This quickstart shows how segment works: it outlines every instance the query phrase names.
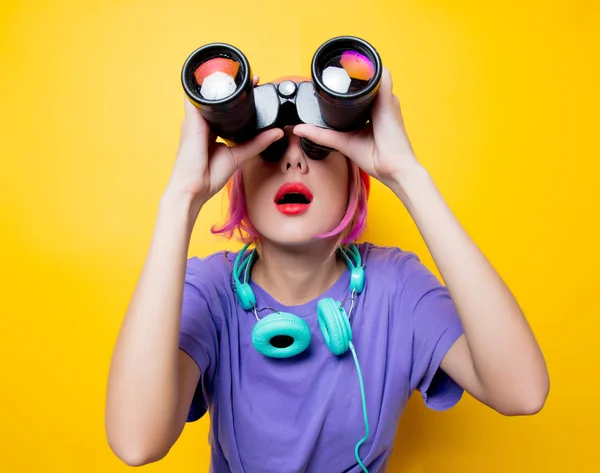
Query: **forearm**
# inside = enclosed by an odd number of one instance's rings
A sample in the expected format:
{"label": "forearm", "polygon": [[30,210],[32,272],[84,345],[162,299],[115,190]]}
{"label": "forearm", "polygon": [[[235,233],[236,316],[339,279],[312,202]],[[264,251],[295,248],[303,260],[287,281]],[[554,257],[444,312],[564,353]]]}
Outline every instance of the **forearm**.
{"label": "forearm", "polygon": [[107,396],[106,425],[109,442],[116,453],[136,458],[161,449],[178,435],[174,430],[178,398],[178,354],[181,304],[189,242],[195,218],[187,199],[167,192],[161,200],[156,223],[148,254],[125,317],[114,351],[110,371]]}
{"label": "forearm", "polygon": [[481,387],[489,398],[504,402],[514,396],[516,392],[547,391],[548,377],[544,358],[531,330],[516,300],[497,272],[467,234],[445,202],[428,173],[420,167],[401,179],[396,179],[392,189],[403,202],[414,220],[441,274],[457,308],[464,330],[475,374]]}

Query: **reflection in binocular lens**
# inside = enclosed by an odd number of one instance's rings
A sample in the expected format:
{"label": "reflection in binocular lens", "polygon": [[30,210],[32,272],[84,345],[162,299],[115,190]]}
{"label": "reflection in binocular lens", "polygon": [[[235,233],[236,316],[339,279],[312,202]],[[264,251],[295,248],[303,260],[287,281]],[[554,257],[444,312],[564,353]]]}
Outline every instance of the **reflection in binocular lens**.
{"label": "reflection in binocular lens", "polygon": [[204,99],[209,100],[221,100],[233,94],[236,90],[238,85],[236,81],[240,66],[238,62],[228,58],[218,57],[209,60],[201,64],[194,72],[195,79],[200,89],[199,92]]}
{"label": "reflection in binocular lens", "polygon": [[375,74],[375,69],[371,61],[365,56],[359,52],[346,50],[342,53],[335,54],[326,62],[322,68],[322,80],[326,87],[337,93],[350,94],[358,92],[368,86]]}

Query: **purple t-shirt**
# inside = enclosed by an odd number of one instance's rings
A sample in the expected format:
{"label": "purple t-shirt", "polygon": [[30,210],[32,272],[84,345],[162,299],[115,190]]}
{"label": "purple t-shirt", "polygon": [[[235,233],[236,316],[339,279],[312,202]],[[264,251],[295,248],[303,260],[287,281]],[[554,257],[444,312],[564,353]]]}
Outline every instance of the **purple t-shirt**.
{"label": "purple t-shirt", "polygon": [[[316,309],[319,298],[329,296],[340,302],[349,295],[349,269],[321,297],[300,306],[287,307],[277,302],[263,289],[251,281],[258,308],[267,307],[295,314],[308,322],[313,339],[306,351],[292,358],[274,359],[260,354],[252,345],[251,332],[257,321],[254,314],[241,308],[232,289],[232,268],[237,252],[223,251],[201,259],[196,257],[188,259],[183,300],[180,347],[196,361],[202,374],[187,420],[196,421],[208,411],[210,416],[211,473],[284,473],[357,473],[362,471],[355,457],[355,445],[365,434],[361,395],[356,367],[350,351],[338,357],[330,352],[320,331]],[[439,368],[441,360],[463,331],[456,309],[448,291],[414,254],[397,248],[363,243],[358,245],[365,268],[366,281],[362,294],[358,295],[350,321],[354,344],[364,379],[370,435],[358,453],[371,473],[384,472],[393,447],[398,421],[412,392],[419,390],[429,408],[440,410],[448,409],[459,401],[464,391]]]}

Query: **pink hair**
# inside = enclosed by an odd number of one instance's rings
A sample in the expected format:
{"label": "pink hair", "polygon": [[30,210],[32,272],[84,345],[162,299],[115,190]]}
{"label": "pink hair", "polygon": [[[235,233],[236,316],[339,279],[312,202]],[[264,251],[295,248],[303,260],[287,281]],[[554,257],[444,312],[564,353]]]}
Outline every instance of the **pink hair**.
{"label": "pink hair", "polygon": [[[343,217],[337,226],[329,232],[314,236],[318,238],[328,238],[337,236],[341,244],[346,244],[356,241],[365,229],[367,210],[367,198],[369,191],[368,175],[363,175],[358,166],[353,162],[349,160],[349,187],[348,204]],[[228,185],[229,205],[226,219],[222,227],[212,226],[211,233],[223,235],[230,240],[237,233],[238,239],[244,243],[256,242],[261,236],[248,217],[241,170],[237,170]]]}

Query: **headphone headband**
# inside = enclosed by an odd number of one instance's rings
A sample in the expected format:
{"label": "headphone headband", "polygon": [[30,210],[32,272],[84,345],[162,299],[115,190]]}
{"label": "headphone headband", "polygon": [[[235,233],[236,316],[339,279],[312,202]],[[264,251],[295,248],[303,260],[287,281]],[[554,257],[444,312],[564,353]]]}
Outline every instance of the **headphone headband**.
{"label": "headphone headband", "polygon": [[[238,254],[234,263],[233,274],[237,298],[244,309],[249,310],[255,307],[256,303],[255,297],[249,285],[250,274],[250,270],[257,249],[253,249],[247,257],[244,257],[247,250],[251,243],[247,243]],[[344,246],[337,248],[350,270],[350,289],[352,292],[361,293],[364,287],[365,278],[364,269],[359,251],[355,244],[351,244],[347,247]]]}

